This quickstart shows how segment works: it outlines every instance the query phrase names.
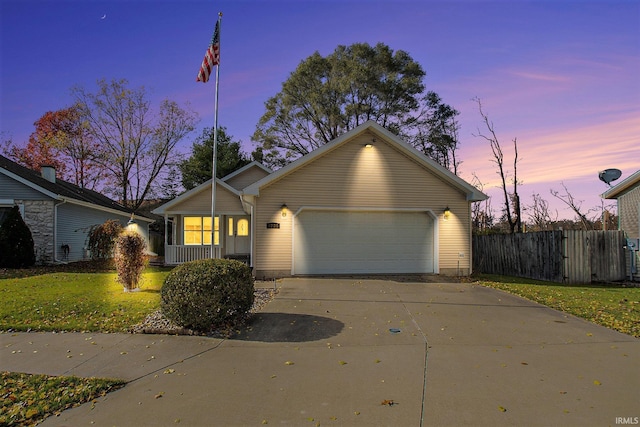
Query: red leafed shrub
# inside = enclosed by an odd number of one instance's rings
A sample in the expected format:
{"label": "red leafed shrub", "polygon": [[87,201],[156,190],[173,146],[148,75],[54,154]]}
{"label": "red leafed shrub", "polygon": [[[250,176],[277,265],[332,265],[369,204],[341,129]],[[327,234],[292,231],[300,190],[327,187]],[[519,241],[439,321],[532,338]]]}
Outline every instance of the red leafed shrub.
{"label": "red leafed shrub", "polygon": [[89,232],[89,240],[88,244],[92,259],[97,260],[102,260],[111,258],[113,255],[113,251],[115,240],[123,230],[122,225],[116,220],[108,220],[101,224],[93,226]]}

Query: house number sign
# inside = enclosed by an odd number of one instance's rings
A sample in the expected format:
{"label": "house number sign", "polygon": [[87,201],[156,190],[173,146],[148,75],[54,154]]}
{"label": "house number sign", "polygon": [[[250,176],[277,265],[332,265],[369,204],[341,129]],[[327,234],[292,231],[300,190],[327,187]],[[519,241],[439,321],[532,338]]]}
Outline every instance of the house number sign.
{"label": "house number sign", "polygon": [[266,226],[267,229],[279,229],[280,227],[280,223],[270,222],[271,223],[267,223]]}

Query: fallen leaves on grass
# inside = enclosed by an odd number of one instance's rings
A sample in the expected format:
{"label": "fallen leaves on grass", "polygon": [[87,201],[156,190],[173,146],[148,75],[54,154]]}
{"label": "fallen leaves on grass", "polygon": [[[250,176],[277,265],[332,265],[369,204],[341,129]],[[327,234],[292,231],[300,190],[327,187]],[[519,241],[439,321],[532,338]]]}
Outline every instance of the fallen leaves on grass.
{"label": "fallen leaves on grass", "polygon": [[35,425],[51,415],[92,400],[124,386],[124,382],[119,380],[90,378],[86,379],[75,377],[55,377],[43,375],[34,375],[19,373],[2,372],[0,375],[3,385],[0,397],[0,425]]}
{"label": "fallen leaves on grass", "polygon": [[393,400],[387,399],[386,399],[381,402],[382,407],[383,406],[393,406],[399,404]]}
{"label": "fallen leaves on grass", "polygon": [[[577,316],[595,323],[635,337],[640,337],[640,311],[637,307],[640,303],[640,288],[616,285],[610,286],[576,286],[547,282],[536,281],[532,279],[516,278],[504,276],[486,275],[480,275],[477,284],[502,290]],[[587,336],[592,337],[593,333],[587,333]],[[562,320],[555,323],[567,323]]]}

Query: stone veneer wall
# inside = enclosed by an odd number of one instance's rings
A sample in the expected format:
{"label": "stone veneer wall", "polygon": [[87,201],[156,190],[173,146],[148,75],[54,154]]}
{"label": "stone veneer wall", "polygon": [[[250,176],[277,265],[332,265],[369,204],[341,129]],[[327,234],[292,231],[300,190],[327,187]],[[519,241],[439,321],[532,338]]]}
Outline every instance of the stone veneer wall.
{"label": "stone veneer wall", "polygon": [[24,207],[24,221],[31,230],[34,246],[37,264],[44,264],[54,262],[54,201],[50,200],[16,200],[15,204],[22,204]]}

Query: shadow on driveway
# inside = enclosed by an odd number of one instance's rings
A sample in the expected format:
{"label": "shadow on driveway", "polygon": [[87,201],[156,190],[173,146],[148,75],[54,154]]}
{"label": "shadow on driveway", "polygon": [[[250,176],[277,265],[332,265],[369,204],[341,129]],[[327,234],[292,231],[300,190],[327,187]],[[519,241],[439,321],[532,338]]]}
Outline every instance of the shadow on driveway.
{"label": "shadow on driveway", "polygon": [[248,325],[241,331],[230,338],[237,340],[267,342],[305,342],[321,340],[336,336],[342,331],[345,325],[340,321],[330,318],[312,315],[301,314],[281,313],[262,312],[256,314]]}

